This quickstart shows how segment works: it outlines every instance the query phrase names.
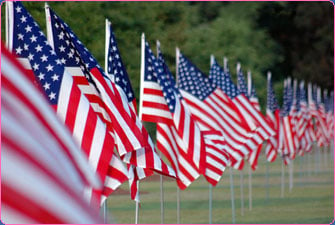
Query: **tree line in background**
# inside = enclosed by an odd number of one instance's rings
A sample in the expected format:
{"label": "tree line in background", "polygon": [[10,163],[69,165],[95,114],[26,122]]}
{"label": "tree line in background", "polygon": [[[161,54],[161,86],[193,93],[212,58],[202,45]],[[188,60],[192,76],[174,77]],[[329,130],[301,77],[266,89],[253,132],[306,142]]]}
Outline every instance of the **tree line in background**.
{"label": "tree line in background", "polygon": [[[229,58],[229,66],[234,78],[236,78],[236,62],[241,61],[243,71],[251,70],[261,105],[264,106],[266,99],[266,70],[272,70],[278,100],[282,100],[282,82],[285,77],[290,76],[315,83],[324,88],[332,90],[334,81],[333,48],[333,5],[329,2],[49,2],[50,6],[65,20],[97,59],[104,67],[105,35],[105,18],[111,19],[122,57],[129,74],[135,94],[139,95],[140,73],[140,33],[145,32],[148,41],[155,47],[155,40],[160,40],[163,53],[171,70],[175,72],[175,47],[177,46],[204,72],[208,74],[210,63],[210,54],[214,54],[218,60],[225,56]],[[24,2],[24,4],[45,31],[45,25],[44,2]],[[5,39],[5,7],[2,7],[2,39]]]}

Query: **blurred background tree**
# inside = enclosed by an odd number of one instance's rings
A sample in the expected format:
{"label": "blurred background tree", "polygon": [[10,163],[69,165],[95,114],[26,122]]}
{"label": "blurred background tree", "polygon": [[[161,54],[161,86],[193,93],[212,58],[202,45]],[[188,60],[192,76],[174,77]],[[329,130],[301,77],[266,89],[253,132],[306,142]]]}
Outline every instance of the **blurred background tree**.
{"label": "blurred background tree", "polygon": [[[122,57],[130,77],[137,99],[139,98],[140,58],[140,38],[143,31],[154,51],[156,39],[161,41],[161,47],[171,71],[175,71],[175,47],[179,47],[184,54],[207,75],[209,70],[210,54],[214,54],[218,62],[222,65],[222,56],[228,56],[230,69],[235,80],[236,62],[241,61],[243,71],[251,70],[259,98],[264,111],[266,99],[266,73],[269,69],[273,75],[277,97],[281,101],[282,91],[282,80],[288,76],[316,83],[322,87],[333,90],[334,78],[334,72],[333,19],[333,5],[329,2],[50,2],[49,4],[73,30],[97,59],[104,67],[105,18],[109,18],[112,22]],[[44,2],[23,2],[29,11],[45,31],[45,25]],[[1,10],[1,38],[5,40],[5,8],[3,3]]]}

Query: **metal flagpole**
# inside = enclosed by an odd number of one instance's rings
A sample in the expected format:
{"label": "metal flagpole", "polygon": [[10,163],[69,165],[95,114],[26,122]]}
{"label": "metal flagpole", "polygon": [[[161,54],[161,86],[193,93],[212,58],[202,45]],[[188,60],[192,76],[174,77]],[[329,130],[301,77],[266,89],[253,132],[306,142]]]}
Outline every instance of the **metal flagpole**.
{"label": "metal flagpole", "polygon": [[[135,224],[138,224],[139,218],[139,201],[136,201],[136,205],[135,216]],[[138,191],[139,191],[139,181],[136,182],[136,183]]]}
{"label": "metal flagpole", "polygon": [[[180,51],[178,47],[176,47],[176,83],[178,86],[179,76],[179,70],[178,72],[179,61]],[[180,224],[180,191],[178,185],[177,188],[177,224]]]}
{"label": "metal flagpole", "polygon": [[243,170],[241,170],[240,173],[240,188],[241,204],[241,215],[244,216],[244,177]]}
{"label": "metal flagpole", "polygon": [[291,160],[289,166],[289,192],[291,192],[293,188],[293,181],[294,165],[294,160]]}
{"label": "metal flagpole", "polygon": [[180,224],[180,191],[178,185],[177,188],[177,224]]}
{"label": "metal flagpole", "polygon": [[209,224],[212,224],[212,190],[213,188],[211,184],[209,184]]}
{"label": "metal flagpole", "polygon": [[[244,179],[243,170],[241,170],[240,173],[240,193],[241,209],[241,215],[244,216]],[[236,74],[238,74],[240,72],[241,68],[241,63],[239,62],[237,62],[236,69]],[[239,88],[239,84],[237,81],[238,86]]]}
{"label": "metal flagpole", "polygon": [[[161,224],[164,224],[164,201],[163,184],[163,177],[160,173],[160,199],[161,215]],[[157,57],[158,59],[158,55],[160,47],[160,43],[157,39],[156,41],[156,45]],[[160,155],[161,157],[161,152]]]}
{"label": "metal flagpole", "polygon": [[14,13],[13,3],[6,2],[6,31],[6,46],[8,49],[8,50],[12,52],[13,50],[13,27],[14,21],[13,23],[14,17],[13,13]]}
{"label": "metal flagpole", "polygon": [[[144,83],[145,63],[144,64],[145,59],[145,35],[146,34],[142,33],[141,38],[141,62],[140,79],[140,101],[144,100],[143,99],[143,88],[142,84]],[[135,222],[135,224],[138,224],[139,218],[139,203],[140,202],[136,201]],[[139,110],[139,117],[141,120],[142,116],[142,108],[140,103]],[[139,191],[139,181],[136,182],[138,193]]]}
{"label": "metal flagpole", "polygon": [[[213,188],[211,184],[209,184],[209,224],[212,224],[212,190]],[[212,53],[210,56],[210,65],[211,67],[214,63],[214,56]]]}
{"label": "metal flagpole", "polygon": [[265,176],[266,180],[266,201],[270,200],[269,199],[269,162],[266,161],[266,172]]}
{"label": "metal flagpole", "polygon": [[281,198],[285,197],[284,196],[284,194],[285,184],[284,186],[285,178],[285,169],[284,160],[282,160],[282,164],[281,171],[282,175],[281,173]]}
{"label": "metal flagpole", "polygon": [[327,146],[324,146],[323,153],[324,159],[324,163],[323,163],[325,168],[327,168],[328,164],[327,154],[328,156],[327,151]]}
{"label": "metal flagpole", "polygon": [[229,169],[230,175],[230,182],[231,196],[232,212],[232,223],[235,224],[235,207],[234,192],[233,174],[233,170],[231,166]]}
{"label": "metal flagpole", "polygon": [[[249,189],[249,211],[253,210],[252,209],[252,170],[250,166],[249,169],[249,175],[248,179],[249,183],[248,187]],[[248,79],[248,94],[250,97],[252,90],[252,82],[251,73],[250,69],[247,73]]]}
{"label": "metal flagpole", "polygon": [[308,168],[307,169],[307,175],[310,176],[311,176],[311,152],[309,152],[307,156],[307,162],[308,160],[307,165]]}
{"label": "metal flagpole", "polygon": [[300,157],[299,161],[300,171],[300,186],[303,186],[303,170],[304,172],[303,167],[305,159],[305,157],[301,156]]}
{"label": "metal flagpole", "polygon": [[160,190],[161,196],[160,194],[161,208],[161,224],[164,224],[164,199],[163,184],[163,177],[164,176],[160,175]]}
{"label": "metal flagpole", "polygon": [[[109,46],[110,32],[110,24],[111,24],[109,20],[107,19],[105,19],[105,70],[107,74],[108,68],[108,50]],[[103,213],[104,223],[106,224],[108,223],[107,218],[107,199],[106,199],[103,204]],[[49,32],[51,32],[50,30]]]}
{"label": "metal flagpole", "polygon": [[[232,213],[232,223],[235,224],[235,202],[234,191],[233,174],[233,168],[231,167],[229,167],[230,181],[231,197]],[[228,61],[227,57],[225,57],[223,58],[224,72],[227,72],[228,70]]]}
{"label": "metal flagpole", "polygon": [[249,168],[249,209],[251,212],[252,208],[252,170],[250,166]]}

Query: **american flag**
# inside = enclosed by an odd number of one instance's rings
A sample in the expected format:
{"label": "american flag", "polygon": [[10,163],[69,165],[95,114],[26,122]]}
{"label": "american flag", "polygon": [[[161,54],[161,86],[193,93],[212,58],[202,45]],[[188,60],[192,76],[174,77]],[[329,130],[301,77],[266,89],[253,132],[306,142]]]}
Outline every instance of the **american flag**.
{"label": "american flag", "polygon": [[[12,26],[9,45],[24,64],[27,69],[33,72],[42,89],[44,94],[57,113],[62,122],[65,123],[79,145],[83,150],[87,156],[90,164],[99,175],[104,182],[109,163],[112,157],[114,141],[113,137],[108,134],[105,124],[99,119],[90,105],[88,100],[80,91],[71,75],[66,72],[60,58],[58,58],[54,50],[49,46],[46,38],[36,23],[20,2],[8,2],[9,12],[9,23]],[[101,190],[93,191],[87,188],[86,193],[87,198],[93,200],[96,204],[100,196]]]}
{"label": "american flag", "polygon": [[63,125],[47,101],[35,85],[29,73],[1,43],[1,124],[2,132],[1,155],[2,159],[1,170],[1,222],[12,224],[43,224],[66,223],[70,224],[81,223],[101,223],[102,221],[99,217],[99,212],[82,199],[82,194],[87,184],[98,186],[99,180],[88,163],[86,157],[71,137],[71,133]]}
{"label": "american flag", "polygon": [[[74,58],[75,62],[81,64],[79,68],[83,71],[85,76],[90,84],[91,85],[96,87],[96,90],[101,98],[99,103],[105,104],[103,108],[98,105],[99,110],[105,111],[110,122],[106,119],[111,132],[114,131],[117,149],[120,156],[123,157],[128,153],[127,159],[132,155],[132,151],[148,147],[149,145],[145,136],[138,125],[141,124],[139,120],[130,108],[127,100],[118,90],[116,86],[106,75],[95,59],[79,40],[66,23],[65,23],[48,7],[46,7],[48,18],[47,23],[49,40],[55,47],[55,51],[60,55],[64,54],[63,50],[65,46],[62,44],[57,44],[58,40],[67,39],[64,57]],[[75,71],[79,73],[78,66]],[[72,73],[73,76],[78,74]],[[64,62],[67,63],[71,65],[69,62]]]}
{"label": "american flag", "polygon": [[292,96],[290,84],[289,79],[284,79],[284,83],[283,104],[282,109],[283,124],[284,138],[284,153],[283,155],[284,159],[293,159],[295,158],[296,148],[295,135],[293,127],[294,126],[293,119],[292,115],[290,115],[290,110],[292,102]]}
{"label": "american flag", "polygon": [[321,92],[321,88],[319,87],[317,87],[317,98],[318,112],[317,131],[317,136],[318,144],[320,147],[324,146],[328,146],[330,142],[330,138],[328,134],[328,126],[326,123],[326,114],[325,105],[322,99]]}
{"label": "american flag", "polygon": [[291,85],[291,78],[289,78],[289,83],[288,87],[289,87],[290,94],[288,95],[290,99],[290,106],[289,113],[291,117],[292,129],[293,129],[295,145],[295,152],[298,153],[299,153],[300,146],[300,142],[298,134],[298,130],[299,114],[300,109],[299,104],[298,106],[300,99],[299,101],[300,96],[299,96],[297,100],[297,95],[301,95],[297,87],[297,81],[295,78],[293,81],[293,85]]}
{"label": "american flag", "polygon": [[273,89],[273,85],[271,79],[271,74],[272,73],[268,72],[267,77],[267,100],[266,115],[268,120],[272,125],[276,131],[276,135],[270,138],[267,143],[265,150],[267,159],[270,162],[272,162],[276,159],[279,148],[279,135],[284,135],[279,133],[283,130],[280,130],[281,117],[280,119],[280,109]]}
{"label": "american flag", "polygon": [[170,124],[173,125],[182,142],[183,151],[180,151],[180,153],[200,174],[204,174],[205,168],[205,143],[200,130],[188,111],[184,104],[179,98],[180,95],[178,90],[173,83],[173,81],[165,74],[164,69],[153,54],[147,42],[145,42],[145,56],[144,54],[145,64],[144,83],[147,82],[158,84],[163,94],[164,101],[170,113]]}
{"label": "american flag", "polygon": [[[175,170],[179,179],[177,180],[179,188],[183,189],[188,186],[202,173],[212,185],[216,185],[220,178],[228,162],[228,156],[222,148],[224,147],[224,140],[213,132],[204,133],[200,132],[198,126],[188,111],[188,109],[182,99],[178,89],[175,86],[175,82],[163,59],[162,55],[158,49],[159,56],[157,61],[147,42],[145,44],[145,62],[146,67],[142,83],[144,87],[143,94],[143,99],[148,99],[146,106],[153,108],[157,106],[157,104],[164,105],[167,109],[166,113],[170,113],[170,121],[162,123],[157,123],[157,146],[168,159]],[[205,154],[201,156],[204,161],[204,167],[203,171],[199,171],[192,158],[185,155],[185,152],[191,152],[195,150],[187,147],[193,147],[185,142],[187,141],[182,135],[187,132],[195,134],[202,139],[194,140],[195,143],[198,142],[204,147]],[[186,123],[185,131],[182,132],[178,131],[178,125],[174,119],[177,119],[175,112],[176,106],[181,108],[180,113],[185,119]],[[152,118],[154,121],[160,117],[154,109],[150,115],[150,109],[145,112],[148,116],[146,118]],[[158,103],[156,98],[152,98],[151,103],[148,95],[155,95],[161,97]],[[171,103],[173,99],[176,103]],[[187,127],[191,127],[188,132]],[[144,46],[144,38],[143,43]]]}
{"label": "american flag", "polygon": [[[126,70],[121,58],[120,52],[119,52],[115,36],[110,22],[106,20],[106,43],[108,43],[106,47],[107,50],[106,55],[106,61],[107,75],[110,76],[115,83],[120,92],[123,92],[123,95],[127,96],[128,103],[135,114],[137,113],[136,106],[136,101],[134,93]],[[132,170],[138,174],[134,177],[140,178],[144,178],[152,174],[152,171],[155,171],[161,174],[172,177],[176,176],[173,170],[166,165],[160,158],[156,152],[152,140],[148,134],[148,141],[150,144],[151,148],[146,148],[144,154],[138,156],[136,165],[139,165],[136,169],[131,166],[128,170]],[[136,181],[134,178],[134,182],[130,183],[132,195],[133,200],[134,196],[138,196],[137,189]],[[142,132],[146,133],[145,127],[142,125]]]}
{"label": "american flag", "polygon": [[[226,148],[226,144],[225,140],[222,136],[221,132],[217,130],[210,130],[206,131],[201,132],[205,141],[206,159],[206,167],[204,175],[208,182],[215,186],[219,181],[227,165],[229,160],[229,156],[225,149]],[[158,41],[157,43],[158,61],[163,71],[166,76],[166,78],[172,85],[176,87],[175,81],[171,73],[164,60],[163,55],[160,50],[160,44]],[[182,103],[184,107],[188,109],[188,107],[184,101],[178,89],[174,87],[174,91],[175,91],[179,99]],[[191,119],[195,121],[192,115],[191,114]],[[159,79],[162,77],[158,77],[158,81]],[[195,126],[198,126],[197,122]]]}
{"label": "american flag", "polygon": [[298,135],[300,139],[301,137],[301,148],[305,150],[303,151],[309,152],[313,149],[312,148],[313,143],[316,139],[313,127],[313,124],[311,116],[308,110],[306,91],[304,87],[304,83],[302,80],[299,85],[300,93],[300,107],[299,107],[303,118],[298,125],[299,126]]}
{"label": "american flag", "polygon": [[333,90],[330,94],[328,98],[328,92],[326,89],[324,92],[325,105],[326,115],[326,122],[328,129],[328,133],[330,140],[329,138],[330,142],[333,138],[334,134],[334,117],[333,113],[334,105],[334,95]]}
{"label": "american flag", "polygon": [[317,98],[317,87],[315,86],[311,87],[313,86],[310,82],[308,85],[308,105],[311,116],[315,121],[314,127],[314,131],[318,145],[319,146],[323,146],[326,142],[325,134],[327,129],[325,124],[320,113],[319,104],[319,102]]}
{"label": "american flag", "polygon": [[260,142],[256,143],[252,136],[246,129],[246,125],[241,122],[240,117],[229,98],[218,88],[194,65],[184,56],[181,54],[179,55],[178,72],[179,87],[182,95],[190,109],[191,113],[197,121],[202,131],[211,130],[220,130],[226,142],[226,151],[230,154],[232,165],[236,168],[242,169],[244,164],[243,160]]}
{"label": "american flag", "polygon": [[[251,72],[249,70],[248,73],[248,92],[246,95],[249,99],[249,100],[252,105],[257,111],[261,113],[261,109],[260,106],[256,92],[255,87],[252,80]],[[249,156],[248,160],[253,170],[256,170],[260,153],[263,146],[263,144],[260,144]],[[244,80],[244,77],[243,76],[240,78]],[[242,72],[241,75],[243,75]],[[244,83],[245,85],[245,80]]]}
{"label": "american flag", "polygon": [[253,131],[257,129],[257,133],[261,135],[262,139],[265,140],[274,135],[276,135],[272,127],[268,123],[262,114],[255,109],[245,95],[240,92],[235,85],[232,80],[228,71],[226,72],[220,67],[219,73],[210,74],[210,79],[226,93],[232,100],[240,112],[247,122],[249,126]]}

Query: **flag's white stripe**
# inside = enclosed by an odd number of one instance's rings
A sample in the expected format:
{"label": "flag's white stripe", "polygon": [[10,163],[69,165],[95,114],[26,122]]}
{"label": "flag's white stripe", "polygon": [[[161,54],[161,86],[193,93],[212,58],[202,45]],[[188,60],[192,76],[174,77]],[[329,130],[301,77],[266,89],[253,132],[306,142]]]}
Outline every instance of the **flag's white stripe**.
{"label": "flag's white stripe", "polygon": [[209,169],[206,169],[205,173],[206,175],[207,176],[217,181],[219,181],[221,177],[222,176]]}
{"label": "flag's white stripe", "polygon": [[70,105],[70,97],[73,86],[73,78],[72,80],[70,76],[67,76],[64,74],[60,88],[58,101],[57,108],[57,113],[62,120],[62,122],[65,122],[67,114],[69,103]]}
{"label": "flag's white stripe", "polygon": [[89,105],[84,103],[83,102],[84,96],[81,96],[77,110],[73,133],[75,137],[79,144],[81,144],[83,139],[87,119],[89,110]]}
{"label": "flag's white stripe", "polygon": [[149,81],[145,81],[144,83],[143,81],[143,88],[146,89],[146,88],[148,89],[152,89],[160,91],[162,91],[162,89],[160,85],[156,82]]}
{"label": "flag's white stripe", "polygon": [[149,107],[142,107],[142,114],[156,116],[168,119],[171,119],[172,121],[171,113],[172,112],[160,109]]}
{"label": "flag's white stripe", "polygon": [[115,190],[122,184],[119,182],[120,181],[116,179],[109,176],[107,176],[105,180],[104,186],[109,188],[113,190]]}
{"label": "flag's white stripe", "polygon": [[[90,163],[96,171],[101,156],[102,150],[104,147],[104,142],[106,133],[106,129],[105,124],[104,124],[99,120],[97,120],[97,121],[94,132],[91,148],[89,155],[89,161]],[[110,146],[111,150],[113,147],[114,146]]]}

